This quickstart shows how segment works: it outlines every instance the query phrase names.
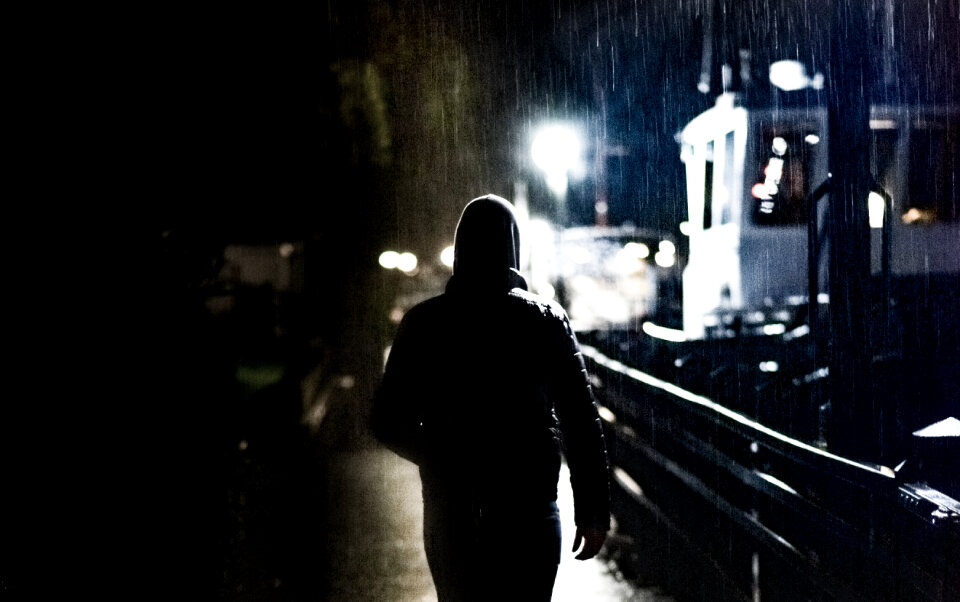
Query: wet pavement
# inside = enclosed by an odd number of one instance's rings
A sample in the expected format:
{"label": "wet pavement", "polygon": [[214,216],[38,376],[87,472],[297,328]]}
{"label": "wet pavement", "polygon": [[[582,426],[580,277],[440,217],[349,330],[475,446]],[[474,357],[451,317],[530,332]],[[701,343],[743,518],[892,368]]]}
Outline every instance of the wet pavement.
{"label": "wet pavement", "polygon": [[[220,597],[227,600],[324,600],[350,602],[428,602],[437,600],[428,568],[422,541],[422,501],[417,467],[376,444],[364,427],[361,393],[351,377],[336,376],[302,410],[306,421],[292,429],[288,423],[283,431],[240,440],[235,451],[234,468],[229,488],[230,524]],[[559,499],[563,529],[563,554],[554,592],[555,602],[580,601],[616,602],[671,600],[655,587],[640,588],[626,580],[606,553],[586,562],[573,559],[572,495],[564,466]],[[505,585],[504,596],[509,597],[509,585]]]}

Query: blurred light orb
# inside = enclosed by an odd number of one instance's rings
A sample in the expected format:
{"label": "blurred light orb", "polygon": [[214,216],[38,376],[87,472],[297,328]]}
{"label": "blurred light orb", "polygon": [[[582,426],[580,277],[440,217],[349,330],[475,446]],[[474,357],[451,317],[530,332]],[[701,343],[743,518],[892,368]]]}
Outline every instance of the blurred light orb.
{"label": "blurred light orb", "polygon": [[804,89],[810,85],[811,81],[806,72],[804,65],[798,61],[792,60],[780,60],[771,64],[769,70],[769,81],[778,88],[785,91],[794,91]]}
{"label": "blurred light orb", "polygon": [[636,259],[644,259],[648,257],[650,253],[648,246],[645,244],[631,241],[625,244],[623,250],[627,255]]}
{"label": "blurred light orb", "polygon": [[873,229],[878,229],[883,227],[884,214],[885,210],[885,202],[883,196],[876,192],[870,192],[868,198],[868,216],[870,227]]}
{"label": "blurred light orb", "polygon": [[661,267],[668,268],[673,266],[676,262],[676,257],[674,253],[668,253],[661,250],[656,253],[654,259],[657,265]]}
{"label": "blurred light orb", "polygon": [[776,155],[781,156],[785,154],[787,150],[788,146],[787,141],[782,137],[778,136],[773,139],[772,144],[772,150]]}
{"label": "blurred light orb", "polygon": [[548,184],[553,191],[558,194],[565,192],[568,184],[568,172],[577,170],[581,164],[582,144],[579,134],[572,126],[564,124],[548,124],[537,130],[533,138],[531,149],[531,154],[534,164],[545,173]]}
{"label": "blurred light orb", "polygon": [[658,250],[663,253],[668,254],[675,254],[676,248],[673,242],[668,240],[661,240],[658,246]]}
{"label": "blurred light orb", "polygon": [[455,256],[455,251],[454,246],[450,245],[443,249],[440,255],[440,260],[443,265],[449,268],[453,268]]}
{"label": "blurred light orb", "polygon": [[679,230],[682,235],[686,236],[690,236],[691,231],[692,227],[689,221],[683,221],[679,223]]}
{"label": "blurred light orb", "polygon": [[396,268],[405,273],[410,273],[417,269],[418,262],[417,258],[413,253],[405,252],[399,255]]}
{"label": "blurred light orb", "polygon": [[399,263],[400,254],[395,251],[384,251],[379,257],[379,264],[386,269],[394,269],[398,267]]}

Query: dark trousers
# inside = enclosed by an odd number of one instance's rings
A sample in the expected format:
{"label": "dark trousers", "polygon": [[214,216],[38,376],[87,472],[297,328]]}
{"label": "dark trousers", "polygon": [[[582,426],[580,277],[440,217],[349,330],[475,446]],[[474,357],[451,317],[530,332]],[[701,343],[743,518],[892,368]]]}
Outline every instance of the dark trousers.
{"label": "dark trousers", "polygon": [[426,554],[440,602],[480,602],[507,598],[535,602],[550,602],[560,559],[561,525],[556,502],[539,504],[533,509],[506,508],[498,510],[480,508],[470,499],[451,499],[447,496],[429,496],[425,490],[424,537]]}

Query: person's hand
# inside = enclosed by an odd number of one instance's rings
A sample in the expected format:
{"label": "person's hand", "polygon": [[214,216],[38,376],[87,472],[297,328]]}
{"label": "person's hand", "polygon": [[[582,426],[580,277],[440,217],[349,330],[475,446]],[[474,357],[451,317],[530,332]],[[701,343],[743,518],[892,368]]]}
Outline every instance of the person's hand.
{"label": "person's hand", "polygon": [[576,552],[580,548],[582,543],[583,547],[575,558],[579,560],[587,560],[594,557],[601,549],[605,541],[607,534],[605,530],[577,527],[572,552]]}

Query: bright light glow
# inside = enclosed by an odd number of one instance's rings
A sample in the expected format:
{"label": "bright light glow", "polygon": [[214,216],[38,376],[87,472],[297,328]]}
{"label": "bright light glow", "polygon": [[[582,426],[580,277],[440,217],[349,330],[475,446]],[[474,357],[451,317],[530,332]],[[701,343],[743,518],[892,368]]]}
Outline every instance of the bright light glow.
{"label": "bright light glow", "polygon": [[914,432],[913,435],[919,437],[960,437],[960,420],[954,417],[949,417],[945,419]]}
{"label": "bright light glow", "polygon": [[295,249],[294,245],[290,243],[284,243],[279,246],[279,252],[282,258],[289,258],[293,253]]}
{"label": "bright light glow", "polygon": [[682,235],[686,236],[690,236],[691,226],[690,222],[686,221],[679,222],[679,230]]}
{"label": "bright light glow", "polygon": [[885,205],[884,198],[876,192],[870,192],[868,198],[868,207],[869,223],[871,228],[876,229],[882,228],[885,209]]}
{"label": "bright light glow", "polygon": [[418,262],[417,257],[413,254],[409,252],[405,252],[399,255],[396,268],[405,273],[410,273],[416,270]]}
{"label": "bright light glow", "polygon": [[674,253],[668,253],[664,251],[658,251],[655,255],[654,259],[657,265],[661,267],[668,268],[673,266],[676,262],[676,257]]}
{"label": "bright light glow", "polygon": [[454,264],[455,252],[454,246],[451,245],[443,249],[440,255],[440,259],[442,264],[448,268],[452,268]]}
{"label": "bright light glow", "polygon": [[551,300],[555,299],[556,295],[556,292],[554,287],[548,283],[543,283],[538,287],[537,292],[540,296],[544,297]]}
{"label": "bright light glow", "polygon": [[781,156],[786,153],[788,146],[787,141],[783,138],[778,136],[773,139],[772,144],[772,150],[776,155]]}
{"label": "bright light glow", "polygon": [[792,60],[781,60],[770,65],[769,72],[769,80],[775,86],[785,91],[793,91],[802,89],[807,87],[811,82],[802,63]]}
{"label": "bright light glow", "polygon": [[770,373],[779,371],[779,364],[775,361],[764,361],[759,364],[759,368],[761,372]]}
{"label": "bright light glow", "polygon": [[386,269],[396,269],[399,263],[399,253],[392,251],[384,251],[379,257],[379,264]]}
{"label": "bright light glow", "polygon": [[897,129],[897,122],[892,119],[870,119],[869,122],[870,129],[874,130],[885,129]]}
{"label": "bright light glow", "polygon": [[[783,481],[765,473],[754,470],[755,474],[772,484],[794,495],[798,493],[795,489],[790,486]],[[757,557],[755,554],[754,556],[755,560]],[[760,569],[756,569],[758,573]]]}
{"label": "bright light glow", "polygon": [[605,422],[610,423],[616,423],[616,417],[614,413],[606,407],[598,404],[598,414]]}
{"label": "bright light glow", "polygon": [[588,249],[579,246],[566,249],[566,255],[570,260],[579,265],[587,265],[593,263],[595,259],[593,254]]}
{"label": "bright light glow", "polygon": [[532,158],[535,165],[545,173],[548,185],[557,195],[565,193],[568,185],[568,173],[579,169],[581,161],[582,145],[577,131],[569,125],[559,124],[552,124],[543,127],[535,133],[531,149]]}
{"label": "bright light glow", "polygon": [[765,324],[762,330],[765,335],[778,335],[782,334],[786,332],[786,328],[784,324]]}
{"label": "bright light glow", "polygon": [[810,331],[809,326],[805,324],[799,326],[785,335],[784,339],[789,341],[795,339],[808,335]]}
{"label": "bright light glow", "polygon": [[617,272],[624,275],[631,275],[645,270],[646,266],[643,260],[650,256],[649,248],[644,243],[628,242],[617,252],[615,256],[609,263],[610,267]]}
{"label": "bright light glow", "polygon": [[567,191],[569,180],[565,172],[559,171],[554,171],[552,172],[547,172],[546,182],[548,186],[555,194],[560,195],[564,194]]}
{"label": "bright light glow", "polygon": [[804,139],[807,143],[811,145],[817,145],[820,141],[820,137],[815,134],[808,134]]}
{"label": "bright light glow", "polygon": [[676,250],[674,243],[668,240],[661,240],[658,246],[659,251],[668,254],[675,254]]}
{"label": "bright light glow", "polygon": [[642,489],[624,470],[618,467],[613,467],[613,475],[615,480],[636,498],[640,499],[644,497]]}
{"label": "bright light glow", "polygon": [[917,208],[910,208],[903,214],[902,218],[902,222],[906,224],[911,224],[920,221],[922,214]]}
{"label": "bright light glow", "polygon": [[767,200],[771,198],[771,197],[767,190],[767,186],[763,183],[755,183],[751,190],[751,193],[755,198],[763,200]]}
{"label": "bright light glow", "polygon": [[652,337],[674,342],[683,342],[687,340],[686,336],[683,331],[668,328],[657,325],[650,322],[644,322],[642,325],[643,332]]}
{"label": "bright light glow", "polygon": [[784,160],[777,158],[770,158],[768,165],[764,168],[764,174],[769,178],[774,178],[775,183],[779,183],[779,179],[782,177]]}
{"label": "bright light glow", "polygon": [[631,241],[625,244],[623,250],[628,256],[638,259],[644,259],[648,257],[650,253],[648,246],[642,243],[634,242]]}

